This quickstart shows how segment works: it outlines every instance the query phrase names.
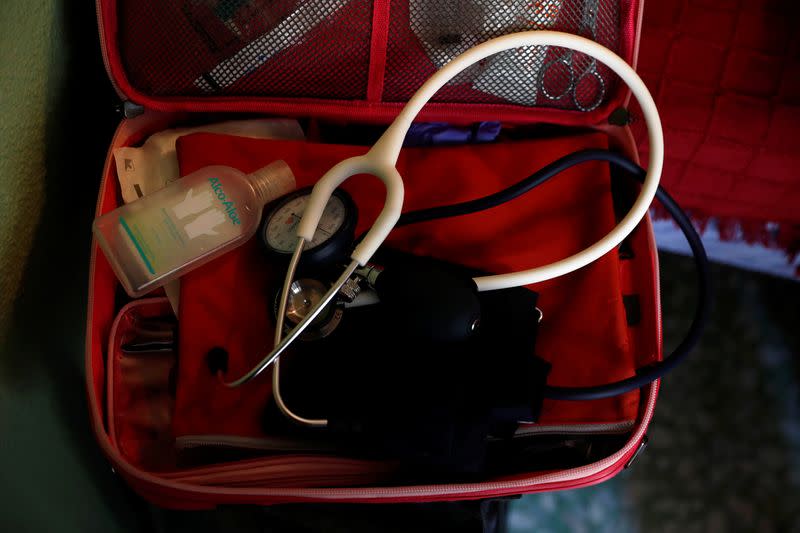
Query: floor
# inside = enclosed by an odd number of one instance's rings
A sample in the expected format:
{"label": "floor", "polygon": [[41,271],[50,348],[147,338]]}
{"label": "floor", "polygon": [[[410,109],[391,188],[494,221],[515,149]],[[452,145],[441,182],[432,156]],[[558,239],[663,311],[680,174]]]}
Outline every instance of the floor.
{"label": "floor", "polygon": [[[319,531],[368,529],[379,521],[383,531],[404,531],[424,525],[452,531],[468,531],[476,509],[460,504],[410,507],[292,507],[223,509],[215,513],[176,513],[155,509],[140,501],[111,470],[90,434],[85,398],[82,357],[90,224],[102,158],[116,120],[113,95],[100,64],[91,2],[78,3],[68,9],[59,2],[12,0],[0,17],[2,33],[20,38],[2,40],[0,65],[19,65],[19,69],[2,69],[3,81],[39,87],[29,93],[1,91],[3,155],[18,154],[10,140],[24,138],[38,148],[0,168],[4,195],[1,203],[3,240],[0,330],[0,530],[13,531]],[[524,497],[510,504],[510,531],[681,531],[800,531],[800,317],[800,284],[722,267],[716,269],[716,313],[703,343],[691,360],[665,381],[650,435],[650,446],[632,468],[606,484],[581,490]],[[693,273],[687,259],[664,255],[662,268],[666,347],[680,336],[691,312]],[[20,60],[32,53],[42,64],[35,68]],[[30,221],[21,231],[7,222],[10,218]]]}
{"label": "floor", "polygon": [[[649,446],[630,469],[606,484],[575,491],[524,497],[511,505],[510,531],[665,532],[800,531],[800,412],[800,336],[796,330],[800,321],[800,284],[726,267],[715,268],[716,294],[714,316],[698,350],[663,382],[654,420],[649,431]],[[684,258],[662,254],[662,284],[665,348],[673,347],[689,323],[693,302],[693,273],[691,263]]]}

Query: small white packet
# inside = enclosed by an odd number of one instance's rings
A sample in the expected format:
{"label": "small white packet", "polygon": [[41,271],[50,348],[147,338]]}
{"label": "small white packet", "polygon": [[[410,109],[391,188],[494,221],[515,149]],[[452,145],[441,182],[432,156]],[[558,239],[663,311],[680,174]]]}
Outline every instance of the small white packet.
{"label": "small white packet", "polygon": [[141,147],[121,147],[114,150],[114,154],[118,177],[124,202],[128,203],[160,189],[179,178],[179,171],[176,150],[176,141],[180,137],[188,134],[202,132],[226,134],[252,138],[273,139],[302,140],[305,136],[297,120],[283,119],[259,119],[253,120],[229,121],[194,127],[165,130],[149,137]]}
{"label": "small white packet", "polygon": [[[149,137],[141,147],[118,147],[113,152],[123,199],[126,204],[159,190],[180,177],[176,148],[176,142],[179,137],[193,133],[203,132],[225,134],[254,138],[269,139],[302,140],[305,136],[297,120],[285,119],[255,119],[223,122],[194,127],[165,130]],[[164,286],[165,292],[176,315],[178,316],[180,287],[178,279]]]}

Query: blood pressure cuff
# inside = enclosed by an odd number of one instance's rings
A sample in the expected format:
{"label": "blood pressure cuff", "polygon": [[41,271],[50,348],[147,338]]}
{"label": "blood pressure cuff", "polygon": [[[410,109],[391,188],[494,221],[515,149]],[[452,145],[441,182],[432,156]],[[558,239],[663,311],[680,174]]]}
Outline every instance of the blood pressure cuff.
{"label": "blood pressure cuff", "polygon": [[[397,317],[391,303],[382,302],[369,306],[346,309],[339,327],[325,339],[297,343],[286,358],[288,364],[281,371],[282,398],[298,415],[310,418],[326,418],[332,437],[351,441],[350,448],[366,456],[404,459],[407,468],[419,467],[427,475],[480,472],[484,466],[489,438],[511,438],[520,421],[537,421],[542,407],[542,392],[551,365],[535,356],[539,316],[536,293],[525,287],[477,293],[481,320],[476,333],[457,340],[434,339],[408,331],[408,324]],[[485,272],[382,248],[373,261],[385,269],[383,275],[390,270],[415,271],[414,279],[424,280],[437,273],[466,281]],[[422,282],[414,289],[413,299],[420,308],[435,289]],[[439,324],[449,317],[440,315]]]}
{"label": "blood pressure cuff", "polygon": [[[176,436],[204,434],[263,436],[263,410],[271,400],[270,372],[237,389],[227,389],[209,371],[204,357],[216,345],[229,351],[227,379],[236,379],[259,361],[270,347],[273,335],[269,296],[279,287],[286,265],[267,262],[255,240],[182,277],[179,324],[179,363],[173,430]],[[388,246],[422,256],[429,256],[490,272],[511,272],[549,263],[576,253],[603,237],[616,224],[607,164],[588,163],[569,170],[514,201],[481,213],[408,226],[394,230],[387,241]],[[581,386],[617,380],[635,374],[636,363],[630,348],[621,291],[619,258],[613,251],[590,265],[571,274],[530,287],[539,294],[538,304],[545,316],[537,341],[537,353],[552,364],[548,384]],[[554,160],[577,150],[608,147],[605,134],[582,134],[555,138],[477,145],[404,148],[396,165],[405,183],[404,211],[464,201],[493,193],[519,181]],[[179,138],[177,148],[182,176],[211,164],[228,165],[249,173],[277,159],[284,159],[294,171],[299,187],[311,185],[340,160],[366,153],[369,147],[251,139],[203,133]],[[638,408],[638,390],[619,397],[587,402],[544,402],[539,420],[542,424],[570,424],[612,422],[635,419]],[[380,212],[385,194],[382,183],[373,177],[355,176],[342,185],[359,207],[358,235],[367,230]],[[382,346],[354,340],[351,350],[380,356]],[[414,387],[410,383],[405,397],[413,397]],[[332,355],[337,361],[347,357],[347,352]],[[493,353],[504,349],[498,344]]]}

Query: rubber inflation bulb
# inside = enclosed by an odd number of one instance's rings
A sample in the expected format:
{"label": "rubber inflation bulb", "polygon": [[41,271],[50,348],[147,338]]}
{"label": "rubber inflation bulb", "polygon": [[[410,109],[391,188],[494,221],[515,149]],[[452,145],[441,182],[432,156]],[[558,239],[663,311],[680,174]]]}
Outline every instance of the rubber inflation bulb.
{"label": "rubber inflation bulb", "polygon": [[375,289],[387,315],[387,319],[393,322],[399,335],[420,339],[448,342],[455,342],[465,340],[477,333],[480,327],[480,307],[476,285],[471,277],[450,271],[437,263],[421,260],[412,262],[402,267],[387,268],[376,278]]}

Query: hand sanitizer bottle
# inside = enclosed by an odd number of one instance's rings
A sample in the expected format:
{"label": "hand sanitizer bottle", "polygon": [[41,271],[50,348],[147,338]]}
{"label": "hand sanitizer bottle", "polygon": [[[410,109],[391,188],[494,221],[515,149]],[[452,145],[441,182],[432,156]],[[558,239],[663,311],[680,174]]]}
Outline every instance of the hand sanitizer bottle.
{"label": "hand sanitizer bottle", "polygon": [[217,257],[248,240],[257,230],[264,205],[296,188],[294,176],[285,161],[278,161],[247,175],[231,167],[213,166],[203,168],[158,191],[123,206],[96,219],[93,225],[93,232],[100,246],[127,293],[133,297],[138,297]]}

